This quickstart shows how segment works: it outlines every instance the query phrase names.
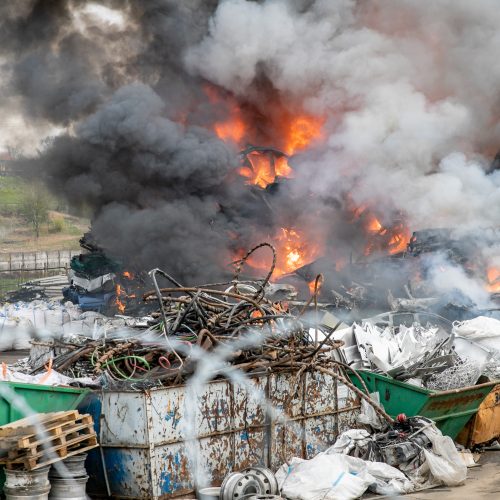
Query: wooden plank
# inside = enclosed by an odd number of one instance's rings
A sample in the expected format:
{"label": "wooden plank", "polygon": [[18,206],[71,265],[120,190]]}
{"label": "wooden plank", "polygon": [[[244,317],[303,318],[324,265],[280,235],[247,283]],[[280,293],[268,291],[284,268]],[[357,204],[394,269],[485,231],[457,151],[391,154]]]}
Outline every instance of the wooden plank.
{"label": "wooden plank", "polygon": [[9,464],[23,463],[28,462],[30,465],[36,463],[41,458],[51,454],[55,454],[64,458],[74,447],[82,444],[93,445],[97,445],[97,436],[95,434],[83,434],[77,437],[67,440],[65,436],[60,436],[56,439],[61,441],[61,443],[52,447],[41,450],[29,455],[15,456],[11,456],[4,458],[0,461]]}
{"label": "wooden plank", "polygon": [[81,431],[89,431],[82,434],[88,435],[94,433],[93,423],[85,423],[79,424],[69,427],[64,430],[60,427],[53,430],[57,432],[42,439],[36,440],[30,440],[30,437],[20,439],[17,444],[17,451],[21,452],[25,450],[30,450],[51,442],[58,439],[65,438],[69,435],[77,434]]}
{"label": "wooden plank", "polygon": [[28,470],[36,470],[62,460],[69,457],[80,454],[95,448],[99,446],[97,443],[92,445],[69,452],[63,457],[55,457],[49,460],[37,463],[32,467],[30,469],[30,464],[26,463],[17,464],[9,462],[6,463],[6,468],[9,470],[24,468]]}
{"label": "wooden plank", "polygon": [[79,417],[79,413],[76,409],[71,411],[47,413],[41,413],[15,421],[0,427],[0,438],[18,435],[36,434],[37,429],[41,425],[46,426],[50,423],[62,423],[73,420]]}
{"label": "wooden plank", "polygon": [[92,416],[88,414],[84,414],[71,421],[56,424],[51,427],[45,429],[45,436],[40,439],[40,434],[33,434],[21,437],[16,435],[0,439],[1,448],[8,451],[8,455],[0,458],[1,463],[23,456],[39,456],[47,449],[51,449],[58,445],[62,446],[68,441],[82,436],[87,437],[96,436]]}
{"label": "wooden plank", "polygon": [[40,442],[40,443],[50,441],[52,436],[56,436],[70,432],[74,432],[74,427],[79,425],[80,420],[85,426],[92,425],[93,427],[93,420],[91,416],[87,414],[80,416],[72,421],[61,423],[44,429],[45,433],[49,435],[45,438],[40,439],[40,434],[31,434],[17,439],[17,448],[29,448],[33,443]]}

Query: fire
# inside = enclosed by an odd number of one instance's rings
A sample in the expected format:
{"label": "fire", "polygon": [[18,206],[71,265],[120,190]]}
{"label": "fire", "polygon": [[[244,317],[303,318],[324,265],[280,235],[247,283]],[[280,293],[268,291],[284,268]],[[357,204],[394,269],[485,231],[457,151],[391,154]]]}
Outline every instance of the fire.
{"label": "fire", "polygon": [[219,122],[215,123],[214,128],[216,133],[219,138],[226,141],[231,140],[239,144],[245,135],[246,129],[245,125],[242,119],[238,115],[230,117],[227,121]]}
{"label": "fire", "polygon": [[382,225],[378,219],[374,216],[372,215],[370,220],[367,226],[368,231],[376,233],[380,233],[384,229]]}
{"label": "fire", "polygon": [[[257,148],[245,154],[246,161],[250,164],[239,169],[239,173],[247,179],[246,183],[259,186],[263,188],[276,181],[276,177],[283,177],[288,178],[293,177],[293,170],[288,163],[288,159],[287,155],[291,155],[298,151],[306,148],[315,140],[323,136],[321,129],[323,121],[313,117],[303,115],[292,119],[287,129],[284,150],[285,154],[281,154],[277,151]],[[237,127],[235,121],[235,131],[241,130]],[[242,129],[244,135],[244,126]]]}
{"label": "fire", "polygon": [[389,246],[388,250],[391,255],[394,254],[405,251],[407,247],[410,238],[409,231],[403,228],[401,233],[395,233],[389,241]]}
{"label": "fire", "polygon": [[246,184],[255,185],[264,188],[275,181],[277,177],[292,177],[293,172],[287,161],[287,157],[275,150],[263,148],[250,148],[243,153],[244,160],[247,165],[239,169],[240,175],[247,178]]}
{"label": "fire", "polygon": [[376,251],[386,252],[391,255],[405,251],[410,240],[411,235],[409,230],[402,221],[398,221],[389,226],[384,226],[380,219],[365,205],[350,208],[353,222],[360,221],[363,227],[368,234],[368,241],[365,247],[364,254],[366,257]]}
{"label": "fire", "polygon": [[487,288],[488,292],[493,293],[500,293],[500,268],[495,267],[491,267],[487,269]]}
{"label": "fire", "polygon": [[208,84],[204,86],[204,91],[210,102],[215,105],[229,105],[229,116],[225,119],[214,123],[213,128],[217,136],[224,141],[232,141],[236,143],[240,146],[243,139],[247,131],[245,123],[242,117],[242,113],[236,100],[229,95],[224,95],[215,87]]}
{"label": "fire", "polygon": [[322,136],[322,128],[324,120],[313,116],[305,115],[299,115],[292,119],[288,127],[288,131],[284,151],[289,155],[293,155],[298,151],[306,148],[313,142],[321,138]]}
{"label": "fire", "polygon": [[275,172],[276,176],[284,177],[288,178],[293,177],[293,172],[292,168],[288,165],[288,160],[285,156],[281,156],[281,157],[276,158],[274,164]]}
{"label": "fire", "polygon": [[[300,231],[296,229],[284,228],[280,228],[279,232],[274,238],[270,238],[276,249],[277,255],[277,259],[275,269],[273,274],[273,278],[277,278],[290,273],[303,266],[310,263],[319,257],[321,249],[319,244],[315,243]],[[248,265],[253,268],[264,272],[268,270],[270,265],[270,260],[267,255],[255,253],[247,261]]]}
{"label": "fire", "polygon": [[134,275],[133,273],[128,271],[125,271],[122,273],[123,277],[124,277],[129,280],[133,280],[134,279]]}
{"label": "fire", "polygon": [[[277,140],[277,147],[282,148],[283,153],[276,150],[261,148],[256,148],[252,151],[244,153],[246,165],[238,169],[239,174],[246,178],[246,183],[264,188],[275,181],[277,177],[293,177],[293,171],[288,162],[288,156],[305,149],[318,139],[322,138],[322,127],[325,120],[309,115],[301,114],[290,119],[288,123],[276,125],[275,130],[282,130],[282,138]],[[229,98],[230,105],[229,116],[226,120],[215,122],[213,126],[216,136],[225,141],[231,141],[244,148],[245,144],[255,144],[255,128],[245,122],[243,114],[236,101]],[[222,97],[212,88],[207,86],[205,90],[212,103],[222,103]]]}
{"label": "fire", "polygon": [[280,276],[291,272],[311,262],[319,256],[319,245],[313,243],[300,231],[296,229],[281,228],[281,233],[277,239],[277,249],[278,255],[277,260],[277,264],[275,272],[276,276]]}
{"label": "fire", "polygon": [[255,151],[248,154],[246,157],[252,168],[246,167],[242,167],[240,170],[240,174],[247,178],[247,184],[253,184],[263,188],[275,181],[276,176],[274,166],[274,162],[270,155],[261,152]]}
{"label": "fire", "polygon": [[[313,279],[312,281],[308,282],[308,287],[311,294],[313,294],[316,292],[319,296],[323,282],[323,278],[320,274],[320,279],[317,281],[317,278]],[[316,281],[317,282],[317,286],[316,283]]]}
{"label": "fire", "polygon": [[118,283],[115,290],[116,294],[115,303],[119,312],[122,314],[125,312],[126,306],[124,302],[123,303],[120,297],[122,297],[126,295],[122,288]]}

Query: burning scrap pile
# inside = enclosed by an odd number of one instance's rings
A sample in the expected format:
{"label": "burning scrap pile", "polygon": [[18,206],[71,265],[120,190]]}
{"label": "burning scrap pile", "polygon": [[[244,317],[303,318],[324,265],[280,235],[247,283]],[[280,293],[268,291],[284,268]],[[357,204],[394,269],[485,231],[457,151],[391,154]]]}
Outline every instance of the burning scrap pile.
{"label": "burning scrap pile", "polygon": [[[305,369],[317,364],[324,368],[332,361],[331,352],[343,344],[330,338],[340,323],[333,326],[321,325],[323,340],[317,343],[312,334],[319,327],[302,310],[294,315],[285,301],[276,300],[276,293],[283,297],[283,288],[272,286],[269,282],[273,267],[264,280],[251,282],[238,280],[238,274],[247,257],[258,248],[266,246],[274,252],[274,248],[266,243],[255,248],[241,261],[235,279],[229,282],[186,288],[165,272],[158,269],[149,272],[155,289],[144,293],[145,302],[156,303],[160,307],[147,318],[148,328],[126,330],[104,338],[95,339],[74,335],[50,342],[35,342],[29,362],[31,373],[36,375],[44,371],[49,360],[52,369],[66,376],[92,378],[94,382],[107,386],[122,382],[137,385],[167,385],[185,380],[196,368],[196,363],[209,351],[225,362],[219,367],[222,374],[226,361],[241,370],[252,374],[301,367]],[[173,285],[167,288],[160,288],[157,280],[160,275]]]}

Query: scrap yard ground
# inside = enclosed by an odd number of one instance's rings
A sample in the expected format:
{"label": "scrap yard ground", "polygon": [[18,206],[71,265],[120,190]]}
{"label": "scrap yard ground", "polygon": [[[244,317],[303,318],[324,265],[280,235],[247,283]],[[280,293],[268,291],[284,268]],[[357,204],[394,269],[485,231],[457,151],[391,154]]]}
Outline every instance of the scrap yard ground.
{"label": "scrap yard ground", "polygon": [[467,480],[464,485],[451,488],[449,487],[441,487],[410,494],[404,496],[388,497],[372,496],[367,498],[386,498],[412,500],[463,500],[467,499],[474,500],[494,500],[500,498],[500,450],[498,451],[487,451],[482,454],[478,467],[473,467],[468,469],[468,473]]}

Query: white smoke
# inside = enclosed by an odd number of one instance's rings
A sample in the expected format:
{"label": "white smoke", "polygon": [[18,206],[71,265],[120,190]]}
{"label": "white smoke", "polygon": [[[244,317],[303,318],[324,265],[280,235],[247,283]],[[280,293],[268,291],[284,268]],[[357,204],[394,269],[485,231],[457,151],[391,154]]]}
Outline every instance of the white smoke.
{"label": "white smoke", "polygon": [[383,212],[386,206],[406,211],[411,228],[483,224],[496,224],[500,215],[500,188],[498,176],[486,174],[485,167],[496,151],[499,126],[496,110],[499,100],[500,69],[496,63],[500,40],[497,30],[500,20],[500,10],[496,1],[445,0],[431,4],[415,0],[359,2],[344,0],[293,2],[274,0],[258,3],[241,0],[222,1],[209,24],[209,33],[201,43],[187,51],[186,62],[190,70],[239,95],[259,100],[251,87],[262,72],[269,78],[291,111],[301,110],[325,117],[327,137],[319,154],[295,163],[301,190],[327,196],[347,189],[358,204],[367,203]]}
{"label": "white smoke", "polygon": [[445,296],[451,299],[455,298],[462,305],[464,297],[469,297],[478,308],[487,308],[491,306],[490,297],[489,293],[484,289],[484,283],[477,279],[466,274],[463,268],[451,262],[442,254],[434,254],[425,257],[425,265],[429,267],[429,274],[428,278],[434,290],[440,295]]}

